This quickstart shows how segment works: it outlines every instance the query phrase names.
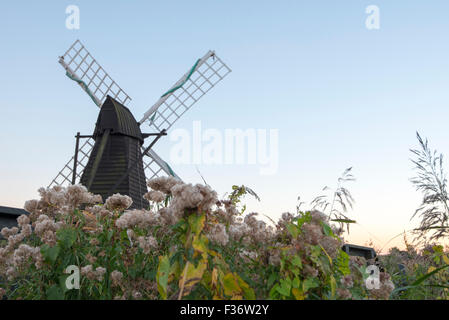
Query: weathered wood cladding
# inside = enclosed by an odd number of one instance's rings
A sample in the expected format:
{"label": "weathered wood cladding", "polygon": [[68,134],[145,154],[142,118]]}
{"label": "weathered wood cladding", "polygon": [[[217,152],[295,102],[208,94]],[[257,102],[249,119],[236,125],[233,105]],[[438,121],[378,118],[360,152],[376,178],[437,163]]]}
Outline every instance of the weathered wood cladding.
{"label": "weathered wood cladding", "polygon": [[[94,133],[95,144],[92,151],[87,165],[82,175],[81,182],[85,186],[94,173],[89,191],[95,194],[100,194],[104,200],[114,193],[118,193],[130,196],[133,200],[133,204],[132,208],[143,208],[148,206],[148,202],[142,197],[147,191],[145,174],[143,167],[141,146],[143,142],[143,137],[137,122],[129,110],[114,99],[108,96],[101,109],[99,114]],[[120,180],[127,171],[129,166],[137,161],[136,165],[131,170],[126,178],[111,192],[116,183]],[[102,138],[106,131],[110,132],[105,143],[104,151],[100,158],[99,152],[101,145]],[[99,158],[99,165],[96,172],[92,172],[96,158]]]}

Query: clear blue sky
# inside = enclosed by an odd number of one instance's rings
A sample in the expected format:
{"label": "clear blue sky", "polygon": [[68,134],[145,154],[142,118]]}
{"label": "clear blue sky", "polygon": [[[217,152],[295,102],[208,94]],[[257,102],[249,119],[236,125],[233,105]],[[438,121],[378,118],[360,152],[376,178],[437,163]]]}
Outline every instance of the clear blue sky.
{"label": "clear blue sky", "polygon": [[[261,196],[262,202],[248,201],[249,209],[277,218],[282,212],[294,210],[297,196],[310,200],[326,185],[332,185],[346,167],[353,166],[357,181],[348,186],[355,197],[356,205],[351,216],[361,224],[353,228],[349,239],[361,244],[370,239],[380,246],[393,236],[416,225],[418,221],[408,222],[420,199],[419,195],[408,180],[413,175],[409,149],[416,146],[415,130],[430,138],[432,146],[449,156],[448,122],[449,116],[449,2],[404,0],[300,1],[59,1],[2,1],[0,13],[1,50],[0,55],[0,151],[0,205],[22,206],[25,200],[37,197],[38,187],[47,185],[73,153],[75,132],[88,133],[92,131],[98,111],[87,96],[66,77],[57,59],[75,39],[80,39],[100,63],[133,99],[131,108],[138,119],[206,50],[213,49],[234,71],[180,120],[175,127],[191,129],[193,120],[201,120],[203,128],[279,129],[279,172],[272,176],[260,176],[256,166],[198,166],[209,184],[223,194],[234,184],[247,184]],[[80,30],[67,30],[65,8],[72,3],[80,7]],[[380,9],[380,30],[367,30],[365,7],[376,4]],[[187,182],[202,182],[194,166],[181,165],[173,168]],[[155,149],[167,158],[171,145],[168,138]]]}

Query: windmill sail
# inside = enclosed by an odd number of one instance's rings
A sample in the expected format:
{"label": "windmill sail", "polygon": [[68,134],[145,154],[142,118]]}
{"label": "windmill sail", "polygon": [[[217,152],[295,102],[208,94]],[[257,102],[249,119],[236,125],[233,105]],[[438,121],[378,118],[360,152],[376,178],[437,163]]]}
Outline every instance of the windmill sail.
{"label": "windmill sail", "polygon": [[[151,131],[158,132],[164,129],[168,130],[177,120],[211,89],[227,75],[232,70],[212,51],[210,51],[196,62],[191,69],[166,92],[159,99],[143,116],[139,123],[144,123],[149,125]],[[164,174],[178,177],[166,162],[161,159],[152,149],[144,158],[144,167],[148,177],[156,177]]]}
{"label": "windmill sail", "polygon": [[108,95],[127,107],[131,99],[98,63],[80,41],[76,40],[68,50],[59,59],[59,63],[63,66],[66,71],[66,75],[72,80],[78,83],[83,90],[87,93],[98,107],[101,107]]}
{"label": "windmill sail", "polygon": [[191,69],[166,92],[159,99],[144,115],[139,122],[148,124],[153,131],[158,132],[164,129],[168,130],[177,120],[211,89],[227,75],[232,71],[213,51],[209,51],[207,54],[197,61]]}
{"label": "windmill sail", "polygon": [[[75,183],[79,182],[84,169],[87,164],[89,157],[95,142],[92,138],[88,138],[81,146],[78,150],[79,154],[78,156],[77,167],[78,168],[76,175],[76,179]],[[70,160],[67,162],[63,168],[52,181],[49,185],[48,188],[58,185],[71,184],[72,180],[74,160],[74,156],[72,156]]]}
{"label": "windmill sail", "polygon": [[[66,71],[66,76],[77,83],[90,97],[97,106],[101,107],[108,95],[112,97],[126,107],[132,100],[98,63],[80,41],[76,40],[64,54],[59,59],[59,63],[63,66]],[[76,179],[75,183],[79,182],[84,169],[86,165],[95,142],[91,137],[81,147],[79,151],[82,157],[78,157]],[[60,171],[50,184],[49,187],[72,183],[72,179],[74,160],[73,156]]]}
{"label": "windmill sail", "polygon": [[165,174],[166,175],[172,176],[180,180],[181,179],[171,168],[167,163],[152,150],[150,149],[147,154],[144,154],[143,162],[144,166],[145,173],[148,179],[151,179],[155,177],[158,177]]}

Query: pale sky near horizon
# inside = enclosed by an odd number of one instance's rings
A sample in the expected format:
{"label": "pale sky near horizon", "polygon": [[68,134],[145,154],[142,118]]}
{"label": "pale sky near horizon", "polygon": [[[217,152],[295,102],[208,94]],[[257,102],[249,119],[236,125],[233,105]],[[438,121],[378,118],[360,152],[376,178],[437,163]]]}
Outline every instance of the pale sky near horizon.
{"label": "pale sky near horizon", "polygon": [[[279,129],[279,170],[272,176],[261,176],[256,165],[197,165],[198,169],[210,185],[222,195],[234,184],[250,186],[261,197],[261,203],[247,197],[248,210],[267,215],[276,220],[284,211],[294,212],[298,196],[309,202],[327,185],[332,187],[345,168],[352,166],[356,181],[347,184],[356,201],[354,208],[348,215],[360,224],[352,226],[348,241],[362,245],[372,240],[376,248],[401,244],[401,236],[387,245],[389,239],[418,225],[419,219],[409,220],[422,199],[409,180],[413,175],[410,148],[417,148],[416,131],[429,138],[431,147],[449,156],[448,122],[449,116],[449,2],[400,0],[306,1],[204,1],[17,1],[2,2],[0,13],[1,50],[0,55],[0,84],[2,95],[0,102],[0,205],[22,207],[25,200],[36,198],[38,187],[46,186],[73,154],[75,132],[92,133],[98,111],[87,95],[66,77],[57,59],[76,39],[80,39],[98,61],[133,99],[130,108],[137,119],[210,48],[231,67],[232,72],[177,122],[174,128],[192,130],[193,121],[200,121],[203,129]],[[187,182],[202,183],[195,165],[173,165],[174,170]],[[77,5],[80,10],[80,30],[68,30],[65,25],[67,5]],[[365,8],[376,4],[380,10],[380,30],[367,30]],[[154,148],[166,160],[173,143],[167,137]]]}

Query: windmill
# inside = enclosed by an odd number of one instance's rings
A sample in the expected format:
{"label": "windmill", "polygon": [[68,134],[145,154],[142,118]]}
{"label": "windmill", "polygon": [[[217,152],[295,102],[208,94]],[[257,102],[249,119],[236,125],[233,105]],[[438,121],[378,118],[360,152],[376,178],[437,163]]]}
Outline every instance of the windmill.
{"label": "windmill", "polygon": [[[59,62],[64,68],[68,77],[79,85],[89,96],[100,111],[94,132],[92,136],[77,134],[75,153],[48,186],[82,183],[92,192],[102,194],[103,198],[115,192],[128,194],[133,198],[135,207],[144,207],[145,203],[141,195],[146,192],[146,180],[166,174],[180,179],[169,166],[151,147],[170,129],[177,120],[210,90],[228,74],[232,71],[213,51],[209,51],[201,58],[166,92],[144,114],[138,123],[128,108],[131,99],[98,63],[80,41],[76,40],[68,50],[59,58]],[[149,137],[154,137],[153,141],[144,140]],[[141,133],[147,130],[152,133]],[[84,143],[79,141],[85,139]]]}

